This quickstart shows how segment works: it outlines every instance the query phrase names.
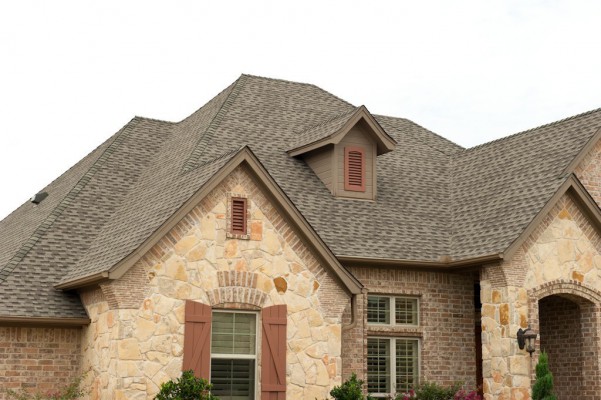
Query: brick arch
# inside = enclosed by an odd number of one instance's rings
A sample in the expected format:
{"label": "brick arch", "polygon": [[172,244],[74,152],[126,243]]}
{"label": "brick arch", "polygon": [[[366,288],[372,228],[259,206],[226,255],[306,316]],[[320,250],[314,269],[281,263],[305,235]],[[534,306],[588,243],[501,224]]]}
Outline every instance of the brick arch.
{"label": "brick arch", "polygon": [[570,298],[569,299],[578,303],[583,299],[589,302],[597,305],[601,304],[601,292],[593,287],[589,286],[578,281],[572,280],[559,279],[546,283],[528,291],[529,298],[531,303],[538,303],[539,300],[545,297],[553,295],[558,295]]}

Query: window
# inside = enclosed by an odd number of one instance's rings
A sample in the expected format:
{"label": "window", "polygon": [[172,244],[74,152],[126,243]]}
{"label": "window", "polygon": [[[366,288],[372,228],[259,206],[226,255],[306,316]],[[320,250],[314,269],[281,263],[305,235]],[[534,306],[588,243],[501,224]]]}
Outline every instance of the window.
{"label": "window", "polygon": [[400,392],[406,392],[418,383],[419,359],[419,343],[418,339],[405,338],[390,338],[368,337],[367,344],[367,357],[368,391],[372,396],[383,397]]}
{"label": "window", "polygon": [[[187,299],[185,306],[185,322],[182,370],[193,370],[196,376],[212,381],[214,388],[213,393],[223,400],[241,400],[254,399],[256,395],[257,346],[257,313],[246,311],[212,310],[211,306]],[[277,400],[286,398],[286,393],[287,305],[274,305],[261,309],[262,330],[261,337],[261,397]]]}
{"label": "window", "polygon": [[210,380],[213,385],[212,393],[223,400],[230,400],[255,399],[255,392],[257,333],[257,319],[255,313],[243,312],[214,311],[212,317],[211,348],[211,369]]}
{"label": "window", "polygon": [[344,189],[348,191],[356,191],[365,192],[365,150],[361,147],[344,147]]}
{"label": "window", "polygon": [[[418,310],[418,299],[410,297],[369,296],[368,295],[367,317],[368,323],[373,324],[395,325],[406,326],[415,326],[419,325]],[[392,309],[395,313],[390,313]]]}
{"label": "window", "polygon": [[[391,394],[408,391],[419,382],[419,338],[393,337],[397,331],[407,336],[406,329],[419,326],[419,303],[418,298],[373,295],[368,297],[367,316],[370,331],[367,344],[367,376],[368,392],[375,397],[387,397]],[[387,337],[378,337],[378,326],[386,327]]]}

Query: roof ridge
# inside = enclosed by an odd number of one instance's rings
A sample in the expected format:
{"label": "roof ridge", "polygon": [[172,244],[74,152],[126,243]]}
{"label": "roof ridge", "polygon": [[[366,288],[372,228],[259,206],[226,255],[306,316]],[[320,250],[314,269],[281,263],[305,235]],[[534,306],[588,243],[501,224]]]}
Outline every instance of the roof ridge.
{"label": "roof ridge", "polygon": [[305,82],[301,82],[283,79],[277,78],[266,77],[257,75],[247,74],[243,74],[241,75],[251,78],[256,78],[261,79],[278,82],[294,84],[313,87],[318,89],[323,92],[329,95],[350,106],[357,108],[357,107],[349,102],[314,84]]}
{"label": "roof ridge", "polygon": [[164,120],[153,118],[146,117],[142,116],[137,116],[136,114],[135,118],[139,120],[142,120],[152,122],[156,122],[170,124],[177,124],[178,122]]}
{"label": "roof ridge", "polygon": [[434,136],[439,139],[443,139],[444,141],[453,145],[457,147],[456,151],[450,152],[444,151],[438,148],[434,147],[422,139],[420,135],[411,134],[414,138],[423,144],[445,155],[450,157],[458,151],[463,151],[466,149],[464,147],[446,138],[415,122],[407,118],[390,116],[378,114],[373,114],[377,121],[377,117],[384,118],[388,118],[396,120],[402,120],[410,123],[433,135]]}
{"label": "roof ridge", "polygon": [[527,134],[540,129],[548,127],[585,116],[593,113],[601,111],[601,107],[594,109],[577,114],[558,120],[525,130],[506,136],[484,143],[475,146],[470,148],[465,149],[466,152],[474,150],[506,140],[514,138],[521,135]]}
{"label": "roof ridge", "polygon": [[248,78],[246,75],[241,75],[236,81],[232,89],[205,131],[200,137],[191,154],[185,162],[182,168],[182,172],[186,173],[198,167],[201,158],[207,145],[212,138],[215,132],[229,110],[231,106],[235,101],[238,95],[244,86]]}
{"label": "roof ridge", "polygon": [[5,282],[8,277],[36,244],[52,226],[56,220],[60,217],[66,208],[71,205],[74,200],[104,163],[114,152],[116,148],[126,140],[134,125],[138,123],[139,119],[135,117],[119,131],[116,134],[114,140],[110,144],[86,172],[35,230],[32,234],[19,249],[0,270],[0,285]]}
{"label": "roof ridge", "polygon": [[238,153],[239,152],[248,146],[244,145],[227,151],[219,155],[200,164],[197,166],[200,168],[207,165],[211,164]]}
{"label": "roof ridge", "polygon": [[333,121],[346,116],[352,114],[357,111],[359,107],[355,107],[353,110],[339,114],[321,122],[310,126],[305,129],[297,131],[295,131],[295,133],[300,134],[304,133],[308,131],[325,125]]}

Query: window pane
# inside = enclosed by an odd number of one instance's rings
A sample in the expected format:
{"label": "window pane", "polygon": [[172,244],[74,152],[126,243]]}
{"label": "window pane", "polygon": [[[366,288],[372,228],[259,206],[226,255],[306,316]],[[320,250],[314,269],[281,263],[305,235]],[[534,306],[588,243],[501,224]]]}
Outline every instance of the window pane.
{"label": "window pane", "polygon": [[418,325],[418,300],[415,298],[395,298],[395,318],[396,324],[409,325]]}
{"label": "window pane", "polygon": [[368,393],[390,393],[390,339],[368,338],[367,345],[367,355]]}
{"label": "window pane", "polygon": [[240,354],[251,355],[255,354],[256,336],[256,318],[255,314],[241,313],[226,313],[214,312],[213,315],[212,325],[211,352],[217,354]]}
{"label": "window pane", "polygon": [[397,392],[407,391],[415,386],[418,382],[418,341],[409,339],[396,339],[396,386]]}
{"label": "window pane", "polygon": [[216,395],[220,400],[241,400],[254,399],[255,365],[255,360],[227,359],[211,359],[211,382],[213,386],[212,394]]}
{"label": "window pane", "polygon": [[368,296],[367,319],[369,323],[377,323],[390,324],[390,298],[384,297],[372,296]]}

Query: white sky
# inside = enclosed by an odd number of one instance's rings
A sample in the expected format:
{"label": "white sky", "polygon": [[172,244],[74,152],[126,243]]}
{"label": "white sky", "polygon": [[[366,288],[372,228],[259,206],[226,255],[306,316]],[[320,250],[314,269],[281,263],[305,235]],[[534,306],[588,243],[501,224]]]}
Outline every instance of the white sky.
{"label": "white sky", "polygon": [[313,83],[356,105],[365,104],[372,113],[406,117],[462,145],[469,147],[601,106],[601,22],[601,1],[485,1],[450,0],[352,1],[189,1],[111,0],[41,1],[21,0],[0,3],[0,218],[4,217],[124,125],[135,115],[177,121],[187,116],[244,73]]}

